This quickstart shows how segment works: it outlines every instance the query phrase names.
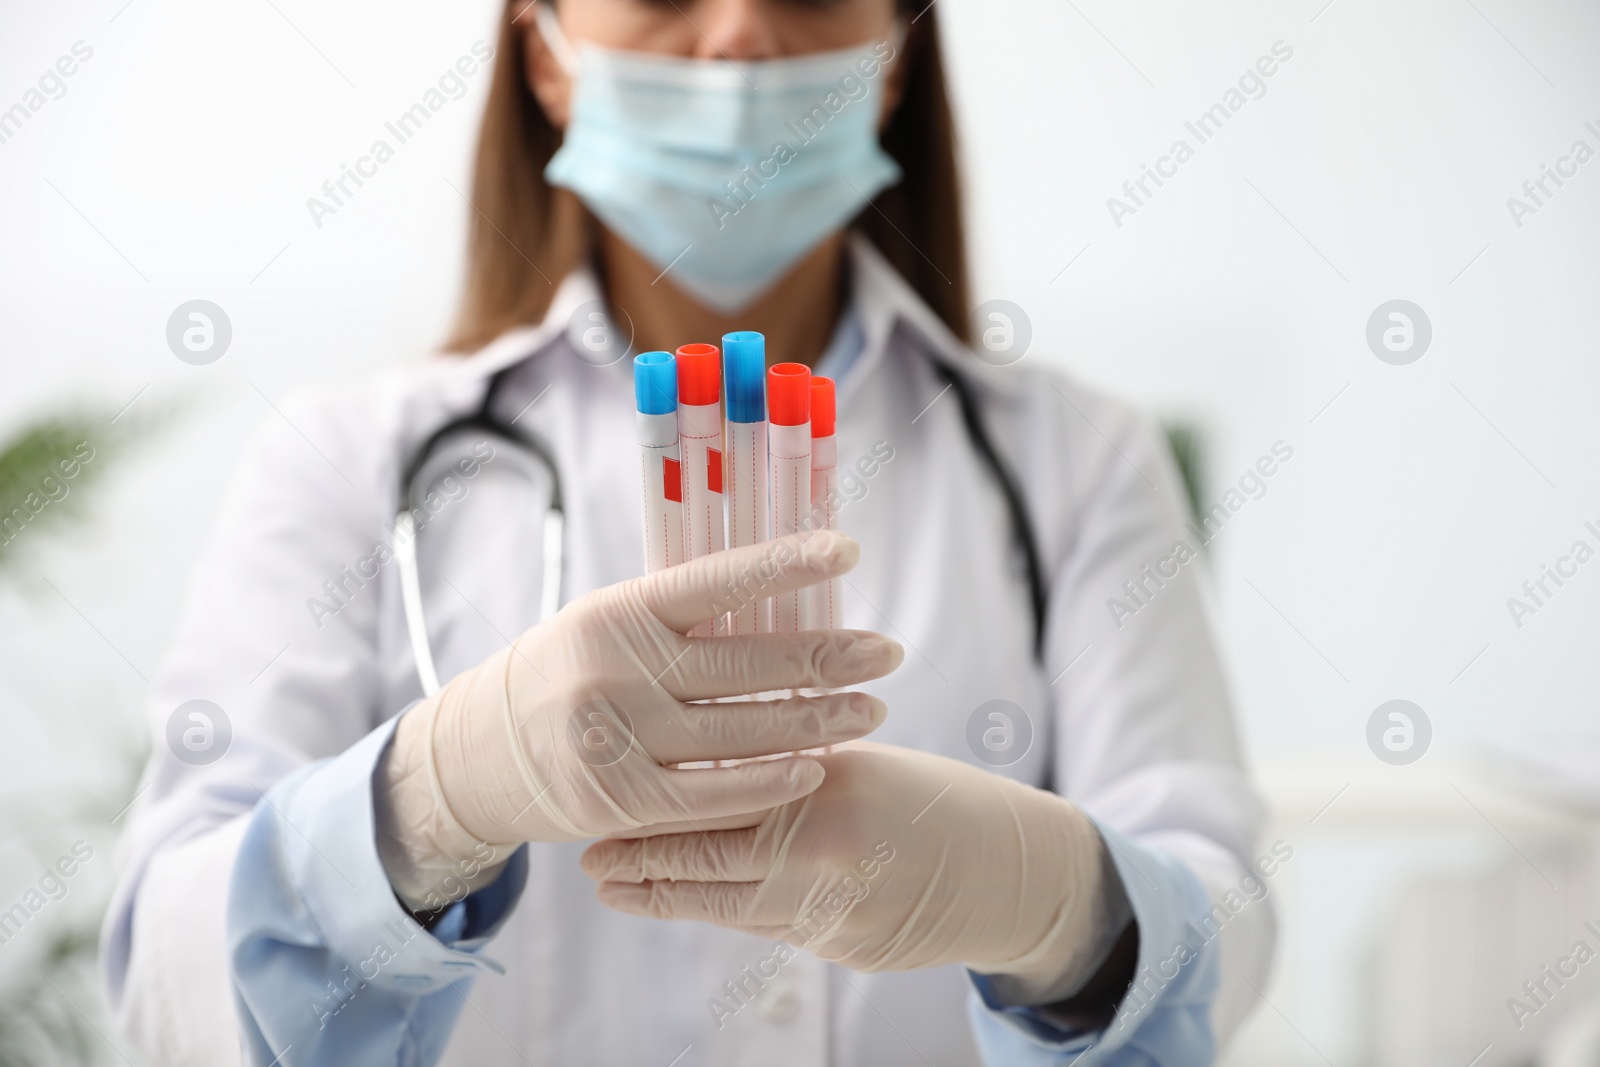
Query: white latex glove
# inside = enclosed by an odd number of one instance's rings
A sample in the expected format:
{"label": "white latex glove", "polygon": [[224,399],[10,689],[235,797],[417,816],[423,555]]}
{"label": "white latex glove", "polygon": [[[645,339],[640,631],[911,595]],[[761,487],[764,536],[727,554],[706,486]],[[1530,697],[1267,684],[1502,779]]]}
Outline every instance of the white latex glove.
{"label": "white latex glove", "polygon": [[596,842],[583,856],[583,870],[599,881],[598,899],[615,909],[642,916],[704,921],[783,941],[860,971],[906,970],[958,963],[996,977],[1002,998],[1016,1004],[1047,1004],[1075,993],[1102,963],[1131,915],[1096,829],[1073,804],[1055,795],[949,758],[859,741],[820,759],[828,775],[816,792],[779,807],[748,828],[638,836]]}
{"label": "white latex glove", "polygon": [[899,644],[875,633],[843,631],[686,638],[687,630],[728,608],[727,589],[756,589],[767,597],[847,572],[859,558],[859,546],[844,535],[825,531],[728,551],[587,594],[412,709],[401,720],[375,779],[379,853],[397,893],[410,907],[434,910],[492,879],[518,843],[580,840],[664,822],[691,824],[780,806],[815,790],[825,775],[816,760],[794,757],[712,769],[680,769],[673,764],[769,755],[848,740],[872,731],[887,715],[883,702],[860,692],[706,705],[686,702],[797,688],[851,686],[889,673],[903,660]]}

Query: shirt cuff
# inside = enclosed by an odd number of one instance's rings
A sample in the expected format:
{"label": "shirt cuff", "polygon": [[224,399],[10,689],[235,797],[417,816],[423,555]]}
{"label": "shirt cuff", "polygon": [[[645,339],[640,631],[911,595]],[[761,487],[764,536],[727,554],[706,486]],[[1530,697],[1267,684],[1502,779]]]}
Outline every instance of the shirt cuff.
{"label": "shirt cuff", "polygon": [[[416,996],[436,992],[452,981],[486,968],[503,974],[503,967],[479,952],[507,920],[525,885],[528,871],[526,845],[513,852],[496,882],[451,904],[429,932],[405,910],[393,891],[377,851],[373,791],[375,770],[393,735],[398,716],[363,738],[340,756],[305,767],[268,790],[254,819],[277,825],[252,827],[247,837],[262,829],[276,839],[284,874],[329,951],[363,982]],[[235,885],[234,913],[248,913],[250,889]],[[263,886],[264,892],[279,896],[286,886]]]}
{"label": "shirt cuff", "polygon": [[1139,956],[1132,981],[1108,1027],[1099,1031],[1066,1031],[1036,1008],[1007,1005],[997,998],[987,977],[967,971],[975,992],[970,1003],[978,1043],[987,1063],[1067,1063],[1080,1054],[1079,1067],[1108,1061],[1139,1032],[1140,1063],[1175,1064],[1210,1064],[1215,1042],[1208,1015],[1219,985],[1217,946],[1194,925],[1212,906],[1198,878],[1179,859],[1162,849],[1136,841],[1094,821],[1120,877],[1139,928]]}

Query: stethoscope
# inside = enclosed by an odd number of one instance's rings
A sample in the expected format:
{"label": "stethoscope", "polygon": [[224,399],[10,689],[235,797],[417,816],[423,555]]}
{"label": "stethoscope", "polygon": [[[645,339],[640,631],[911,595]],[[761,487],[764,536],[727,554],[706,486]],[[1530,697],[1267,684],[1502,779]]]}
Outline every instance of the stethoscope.
{"label": "stethoscope", "polygon": [[[518,363],[494,373],[476,410],[443,424],[418,446],[402,470],[399,499],[402,503],[395,520],[394,555],[398,566],[406,625],[418,677],[425,696],[439,690],[439,680],[426,627],[416,546],[420,532],[414,516],[433,487],[462,457],[446,447],[470,435],[491,436],[510,446],[505,453],[535,486],[548,481],[551,495],[543,526],[543,564],[539,621],[552,617],[559,607],[564,554],[565,517],[562,485],[552,449],[536,435],[520,430],[495,412],[500,392]],[[999,455],[984,424],[970,384],[954,368],[930,356],[929,362],[957,399],[966,435],[1004,497],[1014,538],[1023,556],[1034,627],[1034,655],[1041,659],[1047,594],[1038,547],[1017,479]]]}
{"label": "stethoscope", "polygon": [[523,432],[494,412],[503,385],[517,364],[499,370],[491,377],[479,407],[471,413],[443,424],[418,446],[401,472],[400,507],[395,520],[394,555],[398,566],[405,619],[413,658],[424,695],[432,695],[441,687],[427,631],[418,564],[417,539],[421,532],[414,519],[431,490],[446,473],[456,469],[461,456],[446,447],[467,438],[493,437],[509,447],[495,461],[507,460],[535,485],[548,481],[550,497],[543,525],[543,562],[539,622],[552,617],[560,607],[560,587],[564,561],[564,502],[561,480],[551,447],[536,435]]}

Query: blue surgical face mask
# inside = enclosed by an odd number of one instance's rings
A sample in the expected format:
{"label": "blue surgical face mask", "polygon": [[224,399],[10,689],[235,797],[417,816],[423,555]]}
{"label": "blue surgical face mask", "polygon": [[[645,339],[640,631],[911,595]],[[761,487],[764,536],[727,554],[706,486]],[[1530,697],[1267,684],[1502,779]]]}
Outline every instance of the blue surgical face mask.
{"label": "blue surgical face mask", "polygon": [[576,84],[565,140],[545,171],[547,182],[572,190],[605,225],[705,305],[727,315],[741,310],[774,285],[803,255],[862,211],[879,191],[899,180],[900,169],[878,144],[877,128],[889,63],[898,53],[899,38],[836,52],[755,62],[704,61],[581,45],[575,55],[545,1],[534,11],[541,34]]}

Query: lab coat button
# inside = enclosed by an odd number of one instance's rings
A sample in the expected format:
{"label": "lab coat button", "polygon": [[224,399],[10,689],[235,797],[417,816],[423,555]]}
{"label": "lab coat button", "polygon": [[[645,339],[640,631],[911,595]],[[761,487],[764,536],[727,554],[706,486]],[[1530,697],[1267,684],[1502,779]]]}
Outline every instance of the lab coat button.
{"label": "lab coat button", "polygon": [[799,996],[789,983],[780,980],[771,982],[756,995],[754,1002],[758,1015],[767,1022],[781,1024],[791,1021],[798,1013],[800,1005]]}

